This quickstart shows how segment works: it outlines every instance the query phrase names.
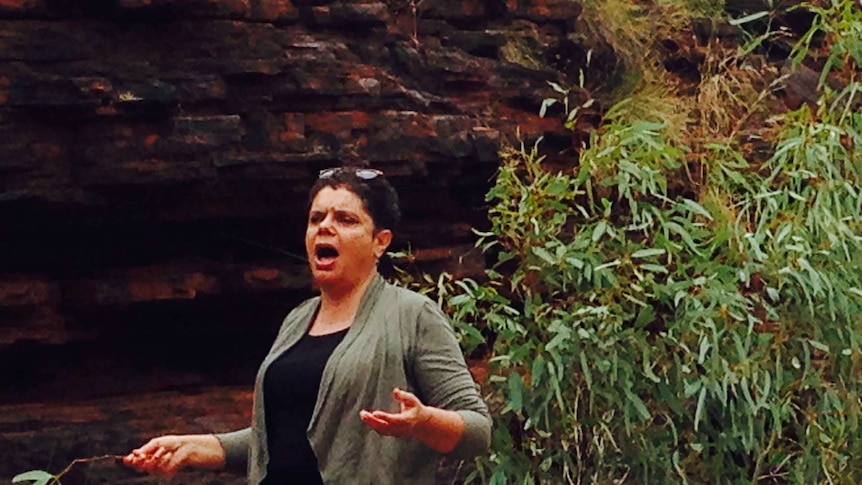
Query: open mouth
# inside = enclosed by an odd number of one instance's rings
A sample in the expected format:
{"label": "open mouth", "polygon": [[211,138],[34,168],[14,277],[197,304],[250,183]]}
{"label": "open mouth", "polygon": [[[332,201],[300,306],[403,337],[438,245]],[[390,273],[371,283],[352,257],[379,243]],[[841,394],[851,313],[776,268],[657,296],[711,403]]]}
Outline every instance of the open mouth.
{"label": "open mouth", "polygon": [[315,246],[315,256],[318,262],[323,264],[332,263],[339,256],[338,252],[336,248],[330,245],[320,244]]}

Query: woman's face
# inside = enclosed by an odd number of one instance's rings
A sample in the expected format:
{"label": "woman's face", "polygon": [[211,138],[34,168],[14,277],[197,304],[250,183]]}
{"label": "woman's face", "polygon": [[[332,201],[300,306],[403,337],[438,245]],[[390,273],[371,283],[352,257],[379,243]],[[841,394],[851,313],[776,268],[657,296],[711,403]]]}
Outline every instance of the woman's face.
{"label": "woman's face", "polygon": [[307,254],[314,282],[322,291],[335,290],[347,290],[364,282],[376,268],[377,260],[385,251],[392,238],[391,230],[375,231],[373,220],[359,197],[349,189],[342,187],[323,187],[315,197],[310,208],[305,240]]}

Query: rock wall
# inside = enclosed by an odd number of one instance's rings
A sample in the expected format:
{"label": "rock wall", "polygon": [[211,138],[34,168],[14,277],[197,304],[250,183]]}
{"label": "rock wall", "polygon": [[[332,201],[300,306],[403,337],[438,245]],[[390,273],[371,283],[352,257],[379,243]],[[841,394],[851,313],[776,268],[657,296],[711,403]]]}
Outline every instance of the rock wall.
{"label": "rock wall", "polygon": [[[519,129],[528,141],[544,135],[548,151],[571,146],[571,137],[556,120],[537,117],[542,99],[554,96],[547,81],[570,85],[586,54],[567,39],[581,10],[571,0],[392,0],[388,1],[258,0],[0,0],[0,457],[0,483],[31,467],[57,470],[74,458],[120,453],[154,433],[212,431],[242,425],[253,375],[284,314],[310,292],[301,246],[307,191],[321,168],[362,162],[386,172],[401,194],[405,220],[394,246],[412,249],[421,265],[464,272],[477,271],[470,227],[482,224],[483,197],[498,162],[498,147]],[[94,464],[68,483],[118,483],[121,479]],[[178,483],[218,483],[221,479],[189,475]],[[201,426],[199,419],[214,419],[215,426]],[[135,483],[158,482],[123,476]]]}

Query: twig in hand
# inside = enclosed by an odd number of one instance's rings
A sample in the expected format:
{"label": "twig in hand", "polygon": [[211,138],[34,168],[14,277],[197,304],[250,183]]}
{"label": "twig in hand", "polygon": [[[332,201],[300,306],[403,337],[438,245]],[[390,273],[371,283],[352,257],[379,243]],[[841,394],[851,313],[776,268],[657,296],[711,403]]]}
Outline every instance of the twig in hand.
{"label": "twig in hand", "polygon": [[69,472],[75,465],[83,463],[90,463],[108,460],[122,460],[123,456],[119,455],[103,455],[92,457],[75,459],[65,467],[62,471],[55,475],[49,473],[41,470],[35,470],[23,473],[18,475],[12,479],[12,483],[17,483],[25,481],[32,482],[32,485],[54,485],[60,483],[60,478]]}
{"label": "twig in hand", "polygon": [[64,475],[70,471],[75,465],[83,463],[90,463],[108,460],[122,460],[123,456],[119,455],[103,455],[99,456],[93,457],[75,459],[64,468],[61,472],[54,476],[53,480],[49,482],[49,485],[54,485],[55,483],[59,483],[59,479]]}

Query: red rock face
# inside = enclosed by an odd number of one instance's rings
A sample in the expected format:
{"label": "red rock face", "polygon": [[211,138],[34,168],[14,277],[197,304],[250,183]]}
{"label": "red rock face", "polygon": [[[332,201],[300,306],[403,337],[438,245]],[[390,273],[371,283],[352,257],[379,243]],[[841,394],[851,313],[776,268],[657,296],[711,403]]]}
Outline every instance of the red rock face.
{"label": "red rock face", "polygon": [[[483,198],[498,162],[498,148],[519,129],[529,145],[538,135],[559,141],[572,139],[557,120],[537,117],[543,98],[555,96],[546,81],[572,85],[559,71],[506,61],[505,45],[527,39],[535,59],[561,51],[580,9],[570,0],[451,1],[123,0],[48,2],[41,0],[0,0],[0,456],[0,483],[31,467],[58,470],[73,458],[124,452],[153,433],[206,431],[199,419],[217,420],[221,428],[244,424],[249,385],[284,315],[311,292],[302,248],[307,192],[320,169],[347,163],[367,163],[386,172],[401,194],[405,216],[393,249],[414,248],[418,264],[468,275],[481,271],[481,258],[472,250],[471,226],[483,226]],[[98,464],[67,483],[120,483],[136,479]],[[241,483],[195,475],[182,483]],[[176,395],[203,387],[209,391]]]}
{"label": "red rock face", "polygon": [[[169,391],[125,397],[115,397],[64,404],[44,404],[0,405],[3,418],[0,424],[0,447],[4,455],[4,467],[13,470],[27,470],[37,467],[58,473],[70,463],[84,455],[96,457],[121,454],[142,444],[143,439],[181,429],[191,433],[209,433],[237,429],[250,422],[251,392],[244,388],[201,388],[188,392]],[[101,483],[124,484],[158,483],[158,479],[145,478],[121,465],[114,459],[109,458],[74,466],[64,478],[63,483]],[[245,482],[243,476],[225,473],[184,472],[174,479],[174,483],[197,483],[241,485]]]}

